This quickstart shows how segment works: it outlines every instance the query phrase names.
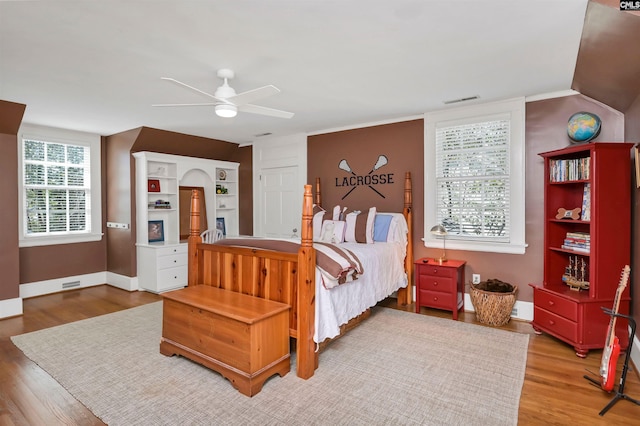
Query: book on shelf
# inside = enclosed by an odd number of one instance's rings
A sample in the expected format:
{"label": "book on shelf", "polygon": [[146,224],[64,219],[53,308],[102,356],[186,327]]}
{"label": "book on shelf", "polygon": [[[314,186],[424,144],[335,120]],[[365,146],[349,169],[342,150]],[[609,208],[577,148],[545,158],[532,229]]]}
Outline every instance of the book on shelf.
{"label": "book on shelf", "polygon": [[566,233],[566,235],[561,246],[562,249],[571,250],[583,253],[590,253],[590,234],[586,232],[573,232],[571,231]]}
{"label": "book on shelf", "polygon": [[170,201],[158,200],[156,201],[152,201],[148,202],[148,208],[151,209],[171,209],[171,205]]}
{"label": "book on shelf", "polygon": [[583,193],[582,211],[582,215],[581,219],[584,221],[590,221],[590,214],[591,198],[590,183],[585,183]]}
{"label": "book on shelf", "polygon": [[562,249],[569,250],[582,253],[586,253],[586,254],[590,253],[590,247],[578,247],[573,245],[569,245],[563,244],[561,247]]}
{"label": "book on shelf", "polygon": [[579,180],[589,180],[590,161],[590,157],[583,157],[585,158],[569,159],[553,159],[549,161],[550,181],[553,182],[561,182]]}
{"label": "book on shelf", "polygon": [[590,235],[587,233],[583,233],[567,232],[566,237],[565,235],[565,240],[567,240],[575,242],[590,242]]}

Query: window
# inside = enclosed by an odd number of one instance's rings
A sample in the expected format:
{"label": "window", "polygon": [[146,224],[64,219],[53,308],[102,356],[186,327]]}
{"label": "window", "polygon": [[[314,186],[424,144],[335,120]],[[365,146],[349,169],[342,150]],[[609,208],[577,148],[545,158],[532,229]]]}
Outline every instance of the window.
{"label": "window", "polygon": [[30,246],[94,241],[101,239],[100,172],[100,163],[99,136],[82,134],[73,132],[26,125],[21,132],[20,142],[21,202],[20,246]]}
{"label": "window", "polygon": [[524,241],[524,98],[425,114],[425,246],[441,248],[443,243],[429,232],[432,226],[440,223],[447,229],[446,242],[447,248],[455,249],[511,253],[524,253],[526,245]]}

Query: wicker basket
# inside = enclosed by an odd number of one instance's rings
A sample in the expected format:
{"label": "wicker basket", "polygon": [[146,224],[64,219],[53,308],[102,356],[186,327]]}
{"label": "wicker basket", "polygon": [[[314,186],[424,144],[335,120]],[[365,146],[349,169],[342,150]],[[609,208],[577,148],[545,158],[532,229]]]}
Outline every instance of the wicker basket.
{"label": "wicker basket", "polygon": [[516,300],[517,286],[511,285],[513,291],[504,293],[480,290],[473,284],[471,284],[470,297],[475,310],[478,321],[491,326],[502,326],[509,322],[511,313]]}

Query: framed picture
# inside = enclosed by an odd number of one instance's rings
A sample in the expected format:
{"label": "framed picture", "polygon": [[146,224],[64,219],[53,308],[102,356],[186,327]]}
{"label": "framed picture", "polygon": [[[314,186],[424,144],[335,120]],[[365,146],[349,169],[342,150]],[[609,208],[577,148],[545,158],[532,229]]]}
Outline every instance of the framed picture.
{"label": "framed picture", "polygon": [[223,234],[223,235],[227,236],[226,235],[225,218],[221,217],[217,217],[219,218],[216,218],[216,229],[221,230]]}
{"label": "framed picture", "polygon": [[149,179],[148,182],[148,192],[160,192],[160,181],[156,179]]}
{"label": "framed picture", "polygon": [[160,242],[164,241],[164,228],[162,220],[152,220],[148,222],[148,240],[151,244],[151,242]]}
{"label": "framed picture", "polygon": [[640,144],[635,145],[635,162],[636,180],[636,184],[637,188],[640,188]]}

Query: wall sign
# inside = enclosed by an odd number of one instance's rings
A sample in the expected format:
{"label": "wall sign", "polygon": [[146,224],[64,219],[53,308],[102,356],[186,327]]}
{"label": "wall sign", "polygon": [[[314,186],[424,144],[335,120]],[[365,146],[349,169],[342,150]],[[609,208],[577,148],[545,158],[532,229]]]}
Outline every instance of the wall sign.
{"label": "wall sign", "polygon": [[351,176],[335,177],[336,187],[345,187],[350,188],[346,194],[341,198],[344,200],[348,196],[358,187],[363,186],[367,186],[382,198],[387,198],[372,185],[394,184],[393,179],[394,173],[381,174],[379,173],[373,173],[388,164],[388,158],[384,155],[379,155],[378,159],[369,172],[365,175],[360,175],[354,172],[348,163],[346,159],[342,159],[338,164],[338,168],[346,172],[351,174]]}

